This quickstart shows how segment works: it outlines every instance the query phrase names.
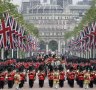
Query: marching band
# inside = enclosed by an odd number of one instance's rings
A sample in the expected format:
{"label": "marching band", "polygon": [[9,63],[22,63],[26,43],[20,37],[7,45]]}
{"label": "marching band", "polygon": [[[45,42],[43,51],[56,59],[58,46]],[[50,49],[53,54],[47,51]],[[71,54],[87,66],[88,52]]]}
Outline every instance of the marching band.
{"label": "marching band", "polygon": [[17,90],[24,87],[24,83],[27,81],[29,85],[29,89],[30,88],[34,87],[34,83],[38,78],[38,86],[41,88],[45,87],[44,86],[44,82],[47,78],[48,79],[48,83],[50,88],[55,87],[56,89],[60,87],[60,88],[64,87],[66,81],[71,88],[75,87],[74,82],[76,82],[79,87],[82,88],[88,89],[89,88],[94,88],[94,87],[96,84],[96,60],[84,61],[85,60],[78,61],[80,60],[71,60],[66,59],[66,60],[59,57],[58,59],[56,56],[50,56],[50,54],[47,58],[41,57],[43,58],[37,58],[37,61],[32,60],[20,62],[13,59],[6,60],[5,62],[0,62],[0,89],[2,89],[6,86],[4,85],[8,85],[8,89],[13,88],[14,84],[15,85]]}

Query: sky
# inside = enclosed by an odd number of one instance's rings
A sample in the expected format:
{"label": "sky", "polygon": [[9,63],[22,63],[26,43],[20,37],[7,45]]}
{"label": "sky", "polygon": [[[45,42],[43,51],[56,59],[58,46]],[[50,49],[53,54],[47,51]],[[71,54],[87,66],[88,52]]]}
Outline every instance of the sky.
{"label": "sky", "polygon": [[[12,1],[15,5],[19,5],[20,7],[22,0],[14,0]],[[76,4],[76,2],[81,1],[83,0],[73,0],[73,4]]]}

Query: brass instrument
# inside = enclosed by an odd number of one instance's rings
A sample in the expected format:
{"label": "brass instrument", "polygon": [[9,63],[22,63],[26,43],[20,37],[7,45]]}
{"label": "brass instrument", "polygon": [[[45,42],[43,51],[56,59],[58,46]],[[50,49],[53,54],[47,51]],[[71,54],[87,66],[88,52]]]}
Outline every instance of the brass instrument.
{"label": "brass instrument", "polygon": [[54,84],[58,84],[59,82],[59,72],[55,72],[53,73],[54,79]]}
{"label": "brass instrument", "polygon": [[15,84],[20,84],[20,75],[18,73],[14,75],[14,80]]}
{"label": "brass instrument", "polygon": [[89,84],[90,82],[90,74],[88,73],[87,72],[84,76],[84,84]]}

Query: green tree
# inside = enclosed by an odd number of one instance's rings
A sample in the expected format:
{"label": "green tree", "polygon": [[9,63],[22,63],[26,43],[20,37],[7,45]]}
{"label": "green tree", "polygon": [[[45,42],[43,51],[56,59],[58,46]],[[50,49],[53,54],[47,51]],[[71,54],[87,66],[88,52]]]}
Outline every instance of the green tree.
{"label": "green tree", "polygon": [[[31,34],[35,35],[35,36],[38,36],[38,29],[34,25],[30,24],[27,22],[27,23],[24,21],[23,16],[20,13],[19,14],[17,8],[18,6],[17,5],[13,5],[13,3],[9,2],[13,0],[4,0],[2,1],[2,0],[0,0],[0,18],[2,18],[2,15],[5,11],[11,10],[9,11],[10,15],[14,16],[14,18],[17,18],[17,21],[26,28],[27,31]],[[18,18],[17,18],[18,17]]]}
{"label": "green tree", "polygon": [[83,30],[84,27],[90,23],[93,23],[91,22],[96,21],[96,0],[93,0],[92,3],[91,8],[86,12],[84,17],[82,19],[77,28],[76,26],[73,31],[65,33],[64,38],[65,36],[65,39],[71,38],[72,37],[78,35],[79,32]]}

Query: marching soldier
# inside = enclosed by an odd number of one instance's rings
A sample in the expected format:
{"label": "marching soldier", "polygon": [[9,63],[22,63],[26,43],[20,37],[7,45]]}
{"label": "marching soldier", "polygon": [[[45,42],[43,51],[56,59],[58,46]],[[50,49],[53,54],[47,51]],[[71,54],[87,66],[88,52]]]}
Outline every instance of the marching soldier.
{"label": "marching soldier", "polygon": [[6,75],[5,74],[3,71],[2,67],[0,67],[1,68],[0,71],[0,89],[3,89],[4,88],[5,78]]}
{"label": "marching soldier", "polygon": [[84,75],[84,85],[85,89],[88,89],[90,81],[90,73],[87,71]]}
{"label": "marching soldier", "polygon": [[78,81],[79,87],[83,88],[84,78],[84,74],[82,68],[81,68],[80,72],[78,74]]}
{"label": "marching soldier", "polygon": [[20,76],[20,81],[19,88],[22,88],[24,84],[25,78],[25,74],[23,70],[24,68],[22,65],[19,69],[20,74],[19,72]]}
{"label": "marching soldier", "polygon": [[57,67],[55,67],[54,72],[53,76],[54,75],[53,81],[54,79],[54,85],[56,89],[58,88],[59,80],[59,71]]}
{"label": "marching soldier", "polygon": [[68,74],[68,82],[69,86],[73,88],[74,86],[75,73],[73,71],[73,66],[72,68],[71,66],[70,71]]}
{"label": "marching soldier", "polygon": [[39,69],[38,77],[39,79],[39,87],[42,88],[44,84],[45,77],[46,75],[42,65],[41,65]]}
{"label": "marching soldier", "polygon": [[64,86],[65,74],[63,70],[62,64],[60,67],[59,65],[59,87],[63,87]]}
{"label": "marching soldier", "polygon": [[52,89],[53,85],[53,68],[50,68],[49,72],[48,73],[49,85]]}
{"label": "marching soldier", "polygon": [[14,83],[14,78],[15,72],[12,71],[12,67],[9,67],[8,70],[7,79],[8,77],[8,88],[12,88]]}
{"label": "marching soldier", "polygon": [[78,69],[77,69],[75,73],[76,75],[76,82],[78,86],[79,84],[79,73],[80,73]]}
{"label": "marching soldier", "polygon": [[96,71],[94,71],[94,81],[93,81],[96,86]]}
{"label": "marching soldier", "polygon": [[28,78],[29,76],[29,87],[32,88],[34,83],[35,77],[36,79],[36,72],[34,68],[30,66],[29,69]]}
{"label": "marching soldier", "polygon": [[94,78],[94,74],[92,70],[90,73],[90,80],[89,87],[92,88],[93,88]]}
{"label": "marching soldier", "polygon": [[17,71],[14,76],[14,82],[16,86],[16,90],[20,89],[19,88],[19,86],[21,79],[19,71],[17,69]]}

